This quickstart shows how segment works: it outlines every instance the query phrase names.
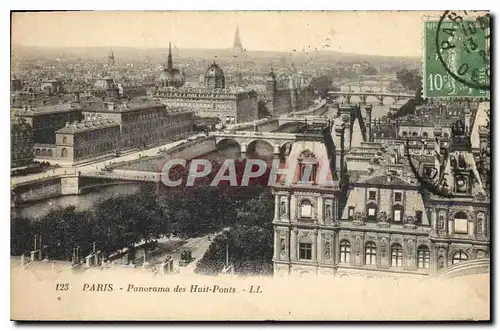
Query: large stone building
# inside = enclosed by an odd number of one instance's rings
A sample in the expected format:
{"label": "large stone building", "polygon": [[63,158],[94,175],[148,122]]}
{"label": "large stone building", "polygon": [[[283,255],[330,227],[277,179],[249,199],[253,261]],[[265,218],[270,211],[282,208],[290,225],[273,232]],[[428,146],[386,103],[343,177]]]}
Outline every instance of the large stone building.
{"label": "large stone building", "polygon": [[21,118],[13,118],[11,121],[11,169],[14,170],[19,169],[30,166],[33,162],[34,158],[33,151],[34,140],[33,142],[33,132],[32,127],[25,119]]}
{"label": "large stone building", "polygon": [[55,144],[55,131],[63,127],[66,122],[72,122],[81,120],[81,112],[75,103],[68,102],[66,103],[45,105],[36,107],[30,105],[26,105],[21,108],[13,109],[15,117],[22,118],[33,128],[33,139],[35,143],[48,144]]}
{"label": "large stone building", "polygon": [[[345,123],[352,123],[344,110],[339,111],[337,121],[331,131],[335,135],[325,137],[325,142],[295,142],[286,163],[298,163],[297,170],[291,171],[293,182],[280,182],[273,187],[275,198],[274,275],[305,274],[353,275],[395,277],[403,274],[418,277],[434,274],[463,261],[490,257],[490,246],[489,140],[485,106],[480,106],[473,124],[469,126],[459,120],[452,125],[449,137],[445,137],[439,129],[428,132],[435,139],[433,155],[408,155],[409,145],[402,151],[398,145],[368,142],[365,134],[359,143],[349,145],[344,142],[353,139]],[[314,179],[323,164],[329,164],[332,182],[324,184]],[[334,159],[330,164],[317,160]],[[472,148],[471,140],[476,147],[476,153]],[[432,181],[436,175],[441,180]]]}
{"label": "large stone building", "polygon": [[[151,101],[144,97],[134,99],[114,96],[110,97],[100,97],[87,93],[75,92],[71,99],[63,98],[43,100],[40,106],[33,106],[29,105],[13,110],[15,117],[24,120],[32,129],[33,144],[32,149],[35,160],[53,162],[60,164],[74,164],[84,160],[102,156],[108,153],[164,144],[177,136],[185,135],[193,130],[193,112],[180,107],[168,107],[163,104]],[[116,125],[120,134],[112,143],[106,142],[100,143],[88,150],[83,149],[77,146],[70,147],[62,145],[63,137],[58,141],[55,137],[70,129],[75,131],[74,135],[80,137],[85,132],[99,132],[103,130],[109,132],[114,131]],[[95,85],[100,89],[105,91],[116,88],[112,80],[102,79]],[[102,119],[111,121],[115,124],[103,123],[105,127],[101,128],[91,123],[97,124]],[[107,137],[107,134],[91,133],[95,137]],[[55,104],[46,104],[46,101],[55,101]],[[67,136],[66,141],[71,141]]]}
{"label": "large stone building", "polygon": [[266,91],[264,97],[268,111],[274,116],[291,112],[307,108],[312,102],[314,98],[314,91],[310,83],[305,81],[303,77],[294,71],[285,77],[278,78],[271,67],[271,70],[266,80]]}
{"label": "large stone building", "polygon": [[116,153],[120,139],[120,128],[119,124],[109,119],[96,119],[94,120],[68,123],[62,128],[56,131],[56,139],[55,150],[52,152],[54,157],[60,164],[69,165],[77,164],[82,161],[96,158]]}
{"label": "large stone building", "polygon": [[178,70],[173,68],[171,52],[169,48],[168,64],[166,69],[160,75],[159,83],[153,94],[154,98],[168,106],[175,107],[184,107],[194,112],[197,116],[204,117],[214,117],[218,118],[225,123],[235,123],[252,121],[258,118],[257,94],[254,90],[234,89],[230,89],[226,88],[224,72],[215,62],[209,66],[204,75],[204,88],[193,88],[183,87],[184,83],[184,77]]}
{"label": "large stone building", "polygon": [[192,132],[193,121],[192,120],[193,112],[179,107],[166,107],[165,105],[154,102],[132,102],[127,101],[120,103],[112,102],[108,102],[89,108],[82,108],[81,110],[85,119],[90,120],[98,118],[110,119],[119,124],[120,128],[120,140],[118,146],[121,151],[138,147],[156,146],[170,141],[173,137],[182,135]]}

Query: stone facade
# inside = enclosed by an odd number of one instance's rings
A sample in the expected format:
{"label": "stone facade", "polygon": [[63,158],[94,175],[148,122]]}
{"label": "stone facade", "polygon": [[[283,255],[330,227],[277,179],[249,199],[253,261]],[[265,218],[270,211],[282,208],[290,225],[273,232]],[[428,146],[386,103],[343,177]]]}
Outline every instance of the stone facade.
{"label": "stone facade", "polygon": [[14,118],[11,122],[11,167],[12,169],[24,167],[28,166],[32,163],[34,158],[33,151],[33,147],[34,143],[33,138],[33,131],[31,125],[27,123],[25,119],[21,118]]}

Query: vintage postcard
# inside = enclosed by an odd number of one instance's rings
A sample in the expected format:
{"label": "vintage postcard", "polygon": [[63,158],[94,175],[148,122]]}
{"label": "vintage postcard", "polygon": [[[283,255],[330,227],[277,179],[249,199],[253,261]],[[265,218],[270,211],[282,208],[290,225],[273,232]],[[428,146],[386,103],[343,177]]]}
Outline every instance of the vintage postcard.
{"label": "vintage postcard", "polygon": [[491,178],[490,77],[490,17],[487,11],[206,11],[179,12],[141,11],[12,12],[12,56],[10,102],[11,168],[11,320],[158,321],[490,321]]}

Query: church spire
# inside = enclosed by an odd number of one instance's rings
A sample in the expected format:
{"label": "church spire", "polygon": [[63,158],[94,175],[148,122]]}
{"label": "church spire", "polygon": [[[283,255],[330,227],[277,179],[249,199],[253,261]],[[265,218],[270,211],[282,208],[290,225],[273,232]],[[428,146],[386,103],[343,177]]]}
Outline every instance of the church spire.
{"label": "church spire", "polygon": [[115,59],[114,54],[112,48],[110,48],[110,52],[108,56],[108,65],[110,65],[110,66],[115,64]]}
{"label": "church spire", "polygon": [[169,50],[167,64],[167,68],[170,70],[174,69],[173,68],[173,63],[171,49],[171,42],[169,42]]}
{"label": "church spire", "polygon": [[235,54],[239,54],[243,52],[244,51],[240,36],[239,27],[240,26],[237,26],[235,35],[233,47],[233,51]]}

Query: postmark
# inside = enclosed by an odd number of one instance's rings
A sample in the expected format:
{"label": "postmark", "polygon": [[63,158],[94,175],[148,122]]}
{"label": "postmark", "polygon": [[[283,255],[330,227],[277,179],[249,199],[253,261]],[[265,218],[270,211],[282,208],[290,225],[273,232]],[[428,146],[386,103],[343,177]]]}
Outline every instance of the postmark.
{"label": "postmark", "polygon": [[425,21],[424,34],[424,46],[425,50],[424,61],[423,93],[425,98],[448,98],[452,97],[479,98],[489,98],[490,88],[490,22],[488,14],[463,11],[445,11],[439,19]]}

